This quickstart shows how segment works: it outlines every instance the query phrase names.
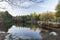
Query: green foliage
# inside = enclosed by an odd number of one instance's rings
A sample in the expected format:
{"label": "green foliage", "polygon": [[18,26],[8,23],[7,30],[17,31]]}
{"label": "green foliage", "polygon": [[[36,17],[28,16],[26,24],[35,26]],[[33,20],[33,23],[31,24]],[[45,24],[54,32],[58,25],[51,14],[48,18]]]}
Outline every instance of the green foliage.
{"label": "green foliage", "polygon": [[40,16],[41,21],[53,21],[54,19],[54,15],[48,12],[44,13]]}
{"label": "green foliage", "polygon": [[5,18],[10,19],[12,19],[12,15],[7,12],[9,11],[5,11]]}
{"label": "green foliage", "polygon": [[60,17],[60,11],[57,11],[55,15],[56,17]]}
{"label": "green foliage", "polygon": [[56,10],[59,11],[60,11],[60,0],[56,7]]}
{"label": "green foliage", "polygon": [[56,11],[57,11],[55,15],[56,17],[60,17],[60,0],[58,4],[57,3]]}
{"label": "green foliage", "polygon": [[37,15],[35,18],[35,20],[40,21],[40,15]]}
{"label": "green foliage", "polygon": [[13,16],[9,14],[8,11],[4,11],[6,12],[0,12],[0,22],[11,22],[13,17],[11,17]]}
{"label": "green foliage", "polygon": [[40,15],[37,15],[35,11],[33,14],[22,16],[18,16],[14,18],[15,22],[19,22],[18,23],[20,22],[25,23],[29,23],[33,22],[40,21]]}

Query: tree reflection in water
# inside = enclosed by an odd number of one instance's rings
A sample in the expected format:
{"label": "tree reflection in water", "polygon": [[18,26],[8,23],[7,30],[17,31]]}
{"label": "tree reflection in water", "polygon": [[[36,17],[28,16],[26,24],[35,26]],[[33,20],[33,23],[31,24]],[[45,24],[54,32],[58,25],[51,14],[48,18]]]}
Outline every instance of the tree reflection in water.
{"label": "tree reflection in water", "polygon": [[[43,28],[38,27],[38,25],[30,24],[21,23],[17,24],[7,23],[0,23],[0,30],[1,32],[5,32],[8,33],[9,29],[13,26],[11,25],[15,25],[17,29],[18,26],[18,28],[22,27],[25,28],[29,28],[29,30],[34,30],[32,31],[37,32],[37,28],[40,32],[39,33],[41,36],[43,40],[51,39],[54,38],[52,39],[56,38],[60,38],[60,32],[58,31],[56,31],[57,35],[56,36],[52,35],[49,34],[55,31],[51,30],[50,30]],[[13,39],[13,36],[11,34],[8,39]],[[20,40],[21,40],[21,38],[17,39]],[[27,31],[28,31],[28,30],[27,29]],[[37,34],[36,33],[36,35],[37,35]],[[17,38],[17,37],[16,36],[16,38]]]}
{"label": "tree reflection in water", "polygon": [[12,27],[12,24],[10,23],[0,23],[0,31],[3,32],[7,32],[10,27]]}

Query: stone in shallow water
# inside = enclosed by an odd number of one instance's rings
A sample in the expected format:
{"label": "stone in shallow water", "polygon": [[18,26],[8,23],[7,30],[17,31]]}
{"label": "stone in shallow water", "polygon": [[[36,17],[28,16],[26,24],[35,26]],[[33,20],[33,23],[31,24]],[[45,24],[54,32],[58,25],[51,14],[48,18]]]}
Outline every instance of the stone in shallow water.
{"label": "stone in shallow water", "polygon": [[57,36],[57,33],[55,32],[51,32],[50,35]]}

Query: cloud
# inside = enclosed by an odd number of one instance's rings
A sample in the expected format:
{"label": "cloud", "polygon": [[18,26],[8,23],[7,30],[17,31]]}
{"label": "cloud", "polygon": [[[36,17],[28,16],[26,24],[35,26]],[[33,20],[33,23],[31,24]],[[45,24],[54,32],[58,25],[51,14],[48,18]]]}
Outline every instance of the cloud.
{"label": "cloud", "polygon": [[1,2],[0,3],[0,8],[3,9],[8,9],[12,7],[7,3],[8,2],[3,1]]}
{"label": "cloud", "polygon": [[[31,1],[25,0],[27,1],[22,1],[22,2],[14,0],[16,1],[14,2],[12,2],[16,5],[15,6],[11,6],[11,3],[13,5],[11,2],[4,1],[0,2],[0,11],[5,11],[5,10],[9,11],[10,14],[14,16],[21,15],[25,15],[35,11],[36,12],[42,12],[48,10],[49,11],[54,10],[55,6],[57,2],[56,0],[50,1],[52,0],[50,0],[46,2],[46,1],[42,3],[36,3],[35,0],[33,1],[29,0]],[[40,0],[38,0],[38,1],[39,1]],[[15,2],[16,2],[17,3],[15,3]],[[19,6],[19,7],[18,8],[18,6]],[[25,9],[26,8],[28,9]]]}
{"label": "cloud", "polygon": [[3,0],[0,0],[1,3]]}
{"label": "cloud", "polygon": [[34,4],[33,2],[23,2],[23,4],[22,2],[20,6],[24,7],[22,6],[27,7],[28,7]]}
{"label": "cloud", "polygon": [[35,3],[33,3],[33,2],[25,0],[26,1],[22,0],[7,0],[9,1],[6,0],[6,2],[8,2],[11,6],[11,4],[17,6],[23,7],[27,7]]}
{"label": "cloud", "polygon": [[10,4],[15,5],[13,6],[18,6],[23,8],[27,8],[33,5],[34,4],[44,2],[44,0],[4,0]]}
{"label": "cloud", "polygon": [[1,2],[0,3],[0,11],[7,11],[11,14],[15,14],[14,13],[12,8],[7,2],[3,1]]}
{"label": "cloud", "polygon": [[48,10],[54,10],[55,12],[55,8],[58,2],[58,0],[54,0],[50,1],[52,0],[48,0],[42,4],[39,5],[38,3],[38,6]]}
{"label": "cloud", "polygon": [[46,1],[44,0],[29,0],[36,3],[40,3]]}

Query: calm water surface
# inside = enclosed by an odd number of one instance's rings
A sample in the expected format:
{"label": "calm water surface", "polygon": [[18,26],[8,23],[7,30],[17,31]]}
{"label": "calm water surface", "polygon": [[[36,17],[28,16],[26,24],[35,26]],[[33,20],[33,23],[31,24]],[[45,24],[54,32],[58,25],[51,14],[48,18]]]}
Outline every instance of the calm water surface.
{"label": "calm water surface", "polygon": [[55,32],[52,32],[46,29],[39,28],[38,29],[36,25],[29,25],[31,24],[27,25],[29,24],[25,25],[18,25],[6,24],[0,24],[0,32],[10,33],[9,34],[11,35],[7,35],[5,39],[6,40],[41,40],[52,36],[49,35]]}
{"label": "calm water surface", "polygon": [[42,37],[40,33],[40,29],[38,28],[37,27],[35,31],[34,28],[25,27],[17,26],[13,25],[8,31],[8,33],[11,33],[12,35],[17,37],[20,38],[25,39],[23,38],[28,39],[42,39]]}

